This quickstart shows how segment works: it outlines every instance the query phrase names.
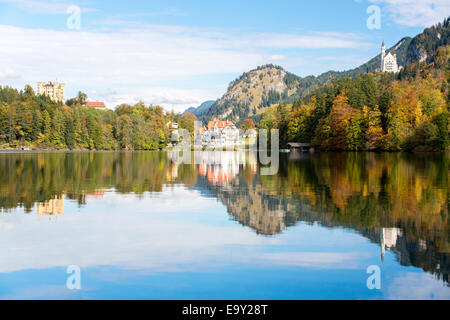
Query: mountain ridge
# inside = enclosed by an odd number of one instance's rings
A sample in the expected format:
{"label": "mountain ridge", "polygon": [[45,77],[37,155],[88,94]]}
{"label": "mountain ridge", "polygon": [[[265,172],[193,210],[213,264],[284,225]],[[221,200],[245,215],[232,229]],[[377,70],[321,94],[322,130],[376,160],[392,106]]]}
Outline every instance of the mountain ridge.
{"label": "mountain ridge", "polygon": [[188,113],[190,113],[194,115],[198,118],[202,116],[208,111],[212,104],[214,104],[216,100],[208,100],[200,104],[200,106],[196,107],[190,107],[183,112],[183,114]]}
{"label": "mountain ridge", "polygon": [[[257,122],[266,108],[274,104],[285,103],[291,103],[307,96],[319,87],[329,82],[346,77],[354,78],[361,74],[379,71],[381,62],[381,55],[379,54],[367,62],[353,69],[341,71],[328,71],[317,76],[300,77],[287,71],[280,66],[269,64],[261,66],[244,73],[229,84],[227,91],[223,96],[215,101],[209,108],[202,110],[202,114],[198,118],[204,122],[215,117],[225,120],[231,120],[239,124],[246,118],[251,118]],[[450,34],[449,29],[449,17],[441,23],[426,29],[414,37],[404,37],[386,51],[396,55],[399,66],[404,66],[417,61],[427,61],[433,57],[438,47],[449,43]]]}

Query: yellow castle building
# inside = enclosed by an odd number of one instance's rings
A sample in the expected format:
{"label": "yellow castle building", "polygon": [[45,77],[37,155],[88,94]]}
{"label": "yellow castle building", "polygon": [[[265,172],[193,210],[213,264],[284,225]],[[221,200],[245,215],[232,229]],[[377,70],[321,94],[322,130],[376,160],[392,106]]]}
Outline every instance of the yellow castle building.
{"label": "yellow castle building", "polygon": [[45,95],[49,96],[51,100],[56,102],[61,101],[63,102],[65,99],[65,84],[60,84],[57,82],[50,82],[50,81],[46,83],[42,82],[38,82],[37,85],[37,91],[38,95]]}

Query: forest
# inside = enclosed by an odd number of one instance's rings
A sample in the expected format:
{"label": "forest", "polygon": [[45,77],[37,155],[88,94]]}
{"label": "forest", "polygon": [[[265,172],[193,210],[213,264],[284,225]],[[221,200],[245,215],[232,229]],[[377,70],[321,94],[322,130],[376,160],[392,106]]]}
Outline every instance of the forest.
{"label": "forest", "polygon": [[171,137],[171,129],[166,124],[170,121],[178,122],[180,127],[193,130],[193,123],[196,118],[191,114],[180,115],[173,112],[165,112],[161,106],[146,106],[141,102],[132,106],[125,104],[119,105],[113,110],[99,110],[83,106],[87,96],[80,91],[76,98],[69,99],[64,103],[51,101],[47,96],[35,94],[33,88],[28,85],[21,91],[8,87],[0,87],[0,148],[6,149],[11,148],[52,149],[93,150],[156,150],[165,148]]}
{"label": "forest", "polygon": [[449,102],[450,98],[449,87],[449,69],[450,46],[440,46],[431,62],[417,62],[406,65],[398,74],[377,72],[360,75],[355,78],[343,78],[324,85],[306,97],[290,105],[280,104],[271,108],[263,114],[257,126],[261,129],[280,129],[280,145],[285,146],[289,141],[302,142],[310,142],[317,148],[323,150],[341,150],[354,151],[369,150],[392,151],[439,151],[448,150],[450,142],[449,135]]}

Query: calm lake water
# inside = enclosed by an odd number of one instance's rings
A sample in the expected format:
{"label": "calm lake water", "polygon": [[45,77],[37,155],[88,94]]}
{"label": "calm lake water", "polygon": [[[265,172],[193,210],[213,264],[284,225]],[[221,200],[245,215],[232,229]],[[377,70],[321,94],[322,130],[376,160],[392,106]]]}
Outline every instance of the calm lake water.
{"label": "calm lake water", "polygon": [[[192,164],[177,164],[167,152],[61,152],[57,153],[0,153],[0,298],[5,299],[265,299],[450,299],[449,274],[450,263],[449,224],[450,154],[307,153],[282,154],[278,174],[264,177],[255,158],[239,152],[196,153]],[[78,265],[81,271],[81,290],[69,290],[66,286],[68,265]],[[379,266],[381,288],[370,290],[367,286],[368,266]]]}

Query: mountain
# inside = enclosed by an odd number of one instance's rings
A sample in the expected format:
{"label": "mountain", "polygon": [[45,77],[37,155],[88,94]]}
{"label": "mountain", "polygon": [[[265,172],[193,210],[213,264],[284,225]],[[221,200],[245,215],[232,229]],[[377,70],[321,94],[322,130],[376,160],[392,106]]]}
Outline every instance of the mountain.
{"label": "mountain", "polygon": [[[282,67],[269,64],[244,73],[238,78],[231,82],[226,93],[214,103],[210,107],[200,118],[205,122],[214,117],[234,121],[238,124],[242,123],[245,118],[252,118],[257,122],[265,110],[272,105],[282,103],[291,103],[308,95],[316,89],[328,82],[346,77],[354,78],[361,74],[379,71],[382,58],[378,55],[355,69],[343,71],[329,71],[318,76],[299,77],[286,71]],[[426,29],[420,34],[413,38],[405,37],[386,51],[396,55],[399,66],[404,66],[419,61],[428,61],[434,57],[438,47],[449,44],[450,36],[449,30],[450,18],[446,18],[444,22]]]}
{"label": "mountain", "polygon": [[422,61],[430,62],[436,54],[437,49],[442,46],[450,44],[450,18],[446,18],[443,23],[440,23],[435,26],[425,29],[423,33],[413,38],[408,48],[406,55],[406,63],[409,64],[417,61],[424,62]]}
{"label": "mountain", "polygon": [[200,106],[196,107],[191,107],[187,109],[183,112],[183,114],[188,112],[193,114],[198,118],[199,118],[204,115],[215,102],[214,100],[210,100],[203,102]]}
{"label": "mountain", "polygon": [[[431,59],[435,56],[437,48],[449,44],[450,36],[450,30],[449,26],[450,22],[450,18],[446,18],[443,22],[429,28],[427,28],[420,34],[413,38],[405,37],[392,47],[385,52],[397,55],[397,61],[399,66],[403,66],[417,62],[431,62]],[[381,59],[381,55],[377,55],[366,63],[354,69],[340,72],[330,71],[322,74],[317,77],[318,81],[322,84],[332,80],[348,77],[355,78],[357,75],[365,73],[375,72],[380,69]]]}
{"label": "mountain", "polygon": [[231,82],[226,93],[212,105],[203,118],[205,121],[213,117],[217,117],[223,119],[229,119],[241,124],[244,119],[249,117],[256,118],[268,107],[281,101],[294,101],[300,97],[299,93],[308,88],[314,83],[313,77],[310,84],[308,78],[301,78],[284,70],[283,68],[269,64],[257,68],[243,74],[237,79]]}
{"label": "mountain", "polygon": [[[317,79],[320,84],[323,84],[330,81],[346,77],[354,78],[360,74],[375,72],[380,70],[381,60],[381,53],[362,65],[354,69],[339,72],[335,71],[329,71],[318,76]],[[409,37],[405,37],[392,47],[386,50],[386,54],[389,53],[395,54],[397,57],[397,62],[399,66],[404,66],[407,62],[407,51],[413,39]]]}

